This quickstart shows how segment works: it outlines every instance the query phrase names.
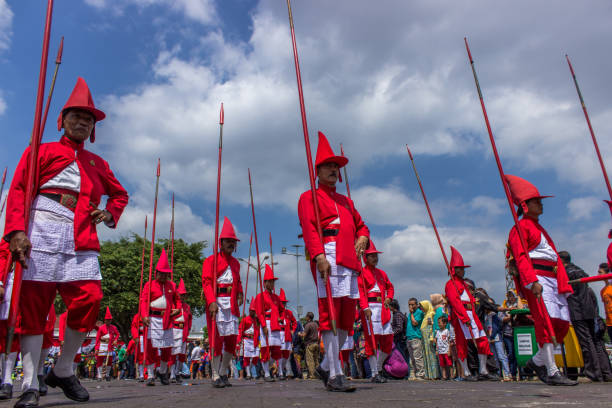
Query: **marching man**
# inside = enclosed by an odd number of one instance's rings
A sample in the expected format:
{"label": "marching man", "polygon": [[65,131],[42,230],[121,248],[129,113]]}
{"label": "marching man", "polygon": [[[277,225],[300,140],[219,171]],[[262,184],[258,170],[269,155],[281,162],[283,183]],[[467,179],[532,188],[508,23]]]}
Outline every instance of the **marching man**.
{"label": "marching man", "polygon": [[[320,132],[315,164],[315,168],[318,180],[317,196],[321,225],[316,225],[316,221],[311,190],[304,192],[300,197],[298,204],[298,213],[306,248],[311,257],[311,268],[317,287],[320,328],[327,356],[326,365],[321,367],[320,373],[326,386],[329,391],[348,392],[356,390],[349,385],[343,373],[339,357],[340,349],[353,325],[355,307],[359,298],[358,279],[358,272],[361,268],[359,257],[363,255],[369,241],[369,231],[351,200],[345,196],[336,192],[336,183],[339,179],[339,169],[348,163],[348,159],[334,154],[324,134]],[[337,335],[333,334],[326,290],[327,278],[331,287],[332,302],[337,320]],[[323,232],[323,245],[317,231],[320,227]]]}
{"label": "marching man", "polygon": [[[214,277],[214,256],[210,256],[203,262],[202,277],[202,284],[207,306],[206,311],[207,326],[209,330],[214,324],[214,337],[211,345],[214,349],[214,354],[211,361],[213,387],[218,388],[230,387],[229,376],[230,364],[236,349],[238,335],[240,311],[239,307],[243,302],[243,290],[240,277],[240,265],[238,260],[231,255],[236,249],[238,239],[229,218],[225,217],[219,239],[219,250],[217,258],[217,275]],[[214,292],[213,279],[216,280],[217,293]]]}
{"label": "marching man", "polygon": [[147,347],[145,359],[147,367],[148,378],[147,386],[155,386],[155,364],[158,358],[157,353],[160,348],[160,359],[159,374],[161,385],[169,385],[169,377],[168,370],[174,339],[172,327],[173,317],[179,314],[180,310],[175,307],[179,301],[175,284],[169,279],[172,271],[164,248],[155,268],[156,276],[153,281],[146,282],[143,288],[140,305],[140,312],[144,325],[148,327],[147,334],[150,343]]}
{"label": "marching man", "polygon": [[244,317],[240,323],[240,337],[243,348],[243,356],[246,375],[246,379],[251,379],[251,366],[258,366],[260,352],[259,345],[259,327],[256,315],[256,311],[255,298],[253,297],[249,306],[249,315]]}
{"label": "marching man", "polygon": [[528,254],[524,252],[516,226],[509,233],[508,246],[515,263],[510,267],[517,270],[519,278],[519,288],[526,299],[533,317],[537,342],[540,347],[537,353],[525,365],[536,372],[541,381],[550,385],[576,385],[577,382],[570,380],[561,374],[555,363],[553,349],[553,334],[557,342],[562,343],[569,329],[570,316],[567,297],[573,293],[564,265],[559,257],[553,241],[546,231],[539,223],[539,218],[543,212],[542,198],[551,197],[541,195],[534,185],[523,179],[513,175],[505,175],[514,204],[518,206],[517,215],[523,216],[519,223],[519,227],[526,242]]}
{"label": "marching man", "polygon": [[281,328],[280,299],[274,292],[276,278],[270,266],[266,263],[264,277],[264,291],[258,294],[255,299],[260,331],[259,339],[260,345],[262,366],[264,371],[264,381],[269,382],[275,382],[270,373],[270,364],[282,359],[281,346],[285,335]]}
{"label": "marching man", "polygon": [[[21,344],[24,376],[21,396],[15,407],[37,406],[39,398],[39,386],[36,373],[40,356],[46,317],[58,291],[68,309],[67,324],[62,354],[54,367],[45,378],[46,385],[53,387],[60,387],[68,398],[81,402],[89,399],[88,391],[79,383],[72,369],[72,362],[87,332],[94,329],[102,297],[101,278],[98,257],[100,248],[96,230],[97,224],[102,223],[111,228],[115,228],[128,201],[128,194],[115,177],[107,162],[84,148],[85,140],[95,141],[95,123],[105,118],[105,114],[96,108],[86,82],[79,77],[76,85],[58,118],[58,130],[64,129],[64,134],[59,142],[41,144],[38,156],[38,176],[33,187],[36,195],[31,208],[24,208],[30,148],[26,149],[15,172],[8,197],[4,240],[9,242],[12,257],[24,266],[21,294],[36,294],[36,296],[20,296],[19,309],[21,316]],[[108,196],[105,209],[98,209],[103,194]],[[31,211],[30,226],[24,225],[25,211]]]}
{"label": "marching man", "polygon": [[[378,261],[378,254],[382,253],[375,248],[374,244],[371,240],[369,247],[365,252],[365,265],[359,278],[362,282],[366,292],[360,298],[360,305],[363,311],[362,326],[364,328],[365,348],[372,374],[371,381],[375,383],[386,383],[386,379],[380,375],[385,360],[392,350],[393,344],[393,330],[391,326],[391,313],[389,309],[389,305],[394,296],[394,288],[383,270],[376,268]],[[368,325],[365,320],[370,318],[376,344],[372,344],[371,337],[368,331]]]}
{"label": "marching man", "polygon": [[186,362],[186,353],[187,339],[192,326],[192,316],[190,307],[185,301],[184,297],[187,293],[183,279],[181,277],[177,291],[180,301],[179,308],[180,312],[176,317],[173,323],[174,345],[173,344],[172,354],[173,368],[171,374],[171,380],[178,382],[177,375],[184,362]]}
{"label": "marching man", "polygon": [[292,312],[286,307],[288,302],[284,289],[281,288],[279,298],[280,302],[280,317],[283,322],[281,326],[283,333],[283,342],[281,346],[281,357],[278,364],[279,370],[279,380],[283,380],[294,376],[292,371],[290,358],[293,349],[292,340],[293,334],[297,326],[297,322]]}
{"label": "marching man", "polygon": [[[140,314],[138,312],[132,319],[130,332],[131,331],[132,340],[130,343],[134,342],[133,351],[128,345],[128,352],[134,354],[134,360],[139,383],[144,381],[144,342],[145,326],[142,321]],[[147,339],[148,343],[148,348],[152,349],[152,347],[149,339]]]}
{"label": "marching man", "polygon": [[[489,380],[496,381],[500,379],[496,376],[489,374],[486,365],[487,358],[491,353],[488,339],[475,310],[475,300],[467,284],[464,280],[465,269],[471,265],[465,265],[462,256],[455,248],[451,246],[451,258],[450,263],[451,277],[445,286],[445,294],[451,307],[451,315],[450,320],[455,332],[457,353],[461,366],[464,372],[464,379],[468,381]],[[478,354],[479,366],[479,377],[472,376],[467,364],[468,344],[470,340],[475,341]]]}
{"label": "marching man", "polygon": [[111,381],[112,362],[113,364],[112,355],[113,349],[119,339],[119,333],[117,327],[111,324],[112,320],[112,315],[109,307],[107,307],[104,319],[104,324],[100,326],[97,332],[95,348],[96,352],[96,361],[97,379],[102,381],[102,371],[105,370],[105,376],[107,381]]}

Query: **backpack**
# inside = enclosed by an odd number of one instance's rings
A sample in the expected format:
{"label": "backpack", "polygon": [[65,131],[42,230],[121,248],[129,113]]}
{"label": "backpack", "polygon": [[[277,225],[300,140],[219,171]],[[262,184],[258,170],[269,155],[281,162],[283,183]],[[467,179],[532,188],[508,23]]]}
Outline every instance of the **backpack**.
{"label": "backpack", "polygon": [[383,366],[384,372],[391,377],[399,379],[403,379],[409,372],[409,368],[408,364],[399,349],[396,348],[395,344],[393,344],[393,348],[391,353],[385,362]]}

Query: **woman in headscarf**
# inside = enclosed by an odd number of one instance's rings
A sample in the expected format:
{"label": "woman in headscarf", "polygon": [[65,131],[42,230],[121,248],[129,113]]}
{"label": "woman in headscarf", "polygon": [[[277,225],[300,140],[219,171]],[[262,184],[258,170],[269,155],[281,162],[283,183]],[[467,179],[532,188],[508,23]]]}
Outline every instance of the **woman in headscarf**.
{"label": "woman in headscarf", "polygon": [[440,317],[448,317],[444,310],[445,308],[446,301],[443,295],[436,293],[430,295],[430,300],[434,311],[433,322],[433,335],[435,339],[435,333],[439,330],[439,326],[438,322]]}
{"label": "woman in headscarf", "polygon": [[435,351],[433,325],[433,319],[435,312],[430,301],[424,300],[419,303],[424,313],[424,317],[421,326],[421,330],[423,341],[424,357],[424,361],[426,376],[429,379],[437,379],[440,377],[439,372],[438,359]]}

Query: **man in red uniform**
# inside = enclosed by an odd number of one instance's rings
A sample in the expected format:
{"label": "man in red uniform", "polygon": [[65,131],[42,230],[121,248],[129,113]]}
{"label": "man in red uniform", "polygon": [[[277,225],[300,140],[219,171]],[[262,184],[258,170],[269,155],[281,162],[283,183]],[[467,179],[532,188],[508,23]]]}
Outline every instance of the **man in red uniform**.
{"label": "man in red uniform", "polygon": [[[214,277],[214,256],[210,256],[204,261],[202,271],[202,284],[207,306],[206,311],[207,326],[209,330],[214,324],[214,336],[213,340],[214,354],[211,363],[213,386],[217,388],[231,387],[228,377],[230,373],[230,364],[235,352],[239,330],[239,322],[240,312],[239,307],[243,302],[243,290],[240,278],[240,265],[238,260],[231,255],[236,249],[238,239],[229,218],[225,217],[218,244],[220,249],[217,258],[217,273]],[[213,287],[213,279],[216,280],[216,294]]]}
{"label": "man in red uniform", "polygon": [[104,324],[100,326],[97,332],[95,348],[96,352],[96,359],[97,379],[102,381],[102,372],[104,366],[106,380],[110,382],[113,361],[112,356],[112,352],[119,339],[119,332],[116,326],[112,325],[112,315],[108,306],[104,318]]}
{"label": "man in red uniform", "polygon": [[265,290],[256,296],[255,301],[258,321],[260,328],[260,333],[259,337],[262,365],[264,372],[264,382],[275,382],[270,373],[270,365],[282,358],[281,347],[285,335],[281,328],[282,320],[280,311],[281,303],[279,296],[274,293],[276,278],[270,266],[266,263],[263,281]]}
{"label": "man in red uniform", "polygon": [[255,298],[253,297],[249,306],[249,315],[243,318],[240,324],[239,331],[243,349],[243,358],[246,375],[246,379],[252,379],[251,368],[252,365],[256,366],[259,361],[260,350],[259,347],[259,337],[260,331],[256,313],[256,305]]}
{"label": "man in red uniform", "polygon": [[0,244],[0,281],[3,283],[0,286],[1,301],[0,306],[0,354],[5,354],[2,370],[2,384],[0,387],[0,400],[8,399],[12,399],[13,381],[12,374],[20,350],[18,333],[13,336],[10,353],[6,353],[6,343],[8,331],[8,316],[12,292],[13,272],[12,267],[7,275],[3,275],[6,270],[6,263],[10,261],[10,254],[7,242],[3,241]]}
{"label": "man in red uniform", "polygon": [[[136,375],[139,382],[144,382],[144,356],[145,326],[142,321],[140,314],[138,313],[132,318],[131,329],[132,342],[134,340],[134,348],[132,352],[134,355],[134,361],[136,368]],[[147,347],[153,349],[149,339],[147,339],[148,344]]]}
{"label": "man in red uniform", "polygon": [[[450,320],[455,332],[455,337],[457,353],[463,371],[464,379],[468,381],[488,380],[499,381],[498,377],[490,374],[486,367],[487,356],[491,354],[489,342],[483,327],[476,313],[476,307],[475,300],[464,280],[465,269],[471,265],[465,265],[462,257],[458,250],[451,246],[451,258],[450,263],[451,277],[445,286],[445,294],[451,307],[451,315]],[[469,340],[474,341],[477,349],[479,362],[479,377],[472,376],[467,363],[468,345]]]}
{"label": "man in red uniform", "polygon": [[279,298],[280,302],[280,317],[282,321],[282,325],[281,325],[283,333],[281,349],[281,357],[278,363],[279,371],[279,380],[283,380],[293,376],[290,357],[293,349],[292,342],[293,334],[297,326],[297,322],[291,310],[286,307],[288,302],[284,289],[281,288]]}
{"label": "man in red uniform", "polygon": [[[365,252],[365,265],[359,277],[361,288],[365,290],[360,299],[360,306],[363,311],[362,326],[364,328],[365,348],[372,374],[371,381],[375,383],[385,383],[386,379],[380,375],[385,360],[392,350],[393,344],[393,330],[391,326],[391,313],[389,309],[389,305],[394,296],[394,288],[387,275],[383,270],[376,268],[379,259],[377,255],[381,253],[376,248],[371,240],[369,247]],[[371,344],[371,337],[368,333],[368,325],[365,319],[366,315],[371,321],[376,344]]]}
{"label": "man in red uniform", "polygon": [[173,343],[173,337],[172,322],[174,317],[181,312],[176,306],[179,302],[176,286],[170,279],[171,271],[166,252],[164,248],[156,265],[156,278],[146,283],[143,288],[140,304],[140,314],[144,324],[148,329],[147,337],[151,343],[147,345],[146,358],[148,378],[147,386],[155,386],[155,364],[158,358],[157,353],[159,348],[161,353],[160,358],[159,374],[161,385],[169,385],[169,375],[168,371]]}
{"label": "man in red uniform", "polygon": [[177,291],[180,301],[177,307],[181,312],[174,318],[173,326],[174,342],[172,352],[172,360],[173,364],[171,374],[171,380],[179,382],[177,375],[180,375],[180,370],[186,361],[186,353],[187,339],[192,326],[192,317],[191,310],[184,297],[187,293],[183,279],[181,277]]}
{"label": "man in red uniform", "polygon": [[[311,268],[317,288],[320,327],[329,366],[321,367],[320,374],[328,390],[348,392],[355,389],[347,385],[339,358],[340,347],[344,342],[353,324],[355,307],[359,297],[357,277],[361,267],[359,257],[363,255],[369,241],[369,231],[351,200],[345,196],[337,193],[335,185],[339,178],[339,169],[348,163],[348,158],[335,155],[323,133],[319,132],[319,140],[315,164],[318,181],[317,195],[321,225],[317,226],[311,190],[305,192],[299,197],[298,212],[306,248],[311,258]],[[327,300],[326,283],[327,278],[331,287],[332,303],[336,313],[337,335],[333,333]],[[319,226],[323,232],[323,244],[318,233]]]}
{"label": "man in red uniform", "polygon": [[560,373],[555,362],[553,350],[553,336],[559,344],[563,341],[569,329],[570,316],[567,298],[573,292],[563,263],[559,257],[553,241],[546,231],[539,223],[539,218],[543,212],[542,198],[551,197],[541,195],[534,185],[519,177],[511,175],[504,175],[515,205],[519,207],[517,213],[523,216],[518,225],[527,247],[525,251],[515,226],[511,229],[508,240],[509,255],[514,257],[512,268],[517,270],[519,278],[517,287],[527,300],[534,322],[536,338],[540,349],[525,365],[536,372],[540,380],[550,385],[574,385],[578,383],[570,380]]}
{"label": "man in red uniform", "polygon": [[[16,169],[8,197],[4,240],[9,242],[13,258],[24,266],[21,294],[36,294],[36,296],[20,296],[21,332],[24,379],[22,386],[23,393],[16,406],[37,406],[39,398],[36,370],[40,355],[46,317],[57,292],[61,295],[68,310],[67,325],[62,356],[44,380],[48,386],[61,388],[67,397],[76,401],[87,401],[90,395],[80,384],[72,369],[72,362],[87,332],[94,328],[102,295],[98,258],[100,247],[96,231],[97,225],[102,222],[110,228],[115,228],[128,201],[128,194],[115,177],[107,162],[100,157],[84,149],[85,140],[89,138],[93,143],[95,134],[95,123],[105,118],[104,112],[95,108],[91,94],[84,80],[78,77],[76,85],[58,118],[58,131],[63,127],[65,131],[60,141],[41,144],[38,156],[38,175],[33,187],[36,195],[31,208],[25,208],[26,189],[30,148],[26,149]],[[103,194],[108,196],[105,209],[98,209]],[[25,225],[25,211],[30,211],[30,227]]]}

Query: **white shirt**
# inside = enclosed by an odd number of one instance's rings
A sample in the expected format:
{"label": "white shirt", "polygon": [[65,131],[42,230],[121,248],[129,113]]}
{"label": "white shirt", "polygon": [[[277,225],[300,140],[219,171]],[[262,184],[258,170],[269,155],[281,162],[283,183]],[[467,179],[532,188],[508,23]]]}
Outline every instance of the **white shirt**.
{"label": "white shirt", "polygon": [[196,346],[192,351],[191,355],[191,359],[194,360],[198,360],[201,356],[201,352],[202,350],[200,346]]}
{"label": "white shirt", "polygon": [[529,257],[532,259],[537,259],[555,262],[557,262],[558,258],[554,250],[550,245],[547,240],[543,233],[541,235],[541,240],[537,247],[529,252]]}
{"label": "white shirt", "polygon": [[57,188],[65,189],[79,193],[80,192],[81,180],[80,172],[76,160],[69,165],[65,168],[58,174],[41,186],[40,189]]}

